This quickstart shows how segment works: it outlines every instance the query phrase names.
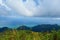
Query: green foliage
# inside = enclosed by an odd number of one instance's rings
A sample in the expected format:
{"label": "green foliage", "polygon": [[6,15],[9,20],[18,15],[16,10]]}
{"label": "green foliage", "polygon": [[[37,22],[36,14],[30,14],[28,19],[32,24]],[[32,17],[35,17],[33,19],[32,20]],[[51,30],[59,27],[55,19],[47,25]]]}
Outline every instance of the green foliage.
{"label": "green foliage", "polygon": [[4,32],[1,32],[0,35],[0,40],[60,40],[60,30],[57,31],[53,30],[50,32],[34,32],[30,30],[10,30],[12,31],[8,30]]}

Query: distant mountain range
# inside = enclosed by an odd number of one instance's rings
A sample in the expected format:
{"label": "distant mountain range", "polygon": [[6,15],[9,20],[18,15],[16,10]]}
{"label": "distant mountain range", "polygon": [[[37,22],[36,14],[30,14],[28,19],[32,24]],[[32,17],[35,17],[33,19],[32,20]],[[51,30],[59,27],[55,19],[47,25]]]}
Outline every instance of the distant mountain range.
{"label": "distant mountain range", "polygon": [[38,32],[42,31],[43,32],[47,31],[56,30],[56,31],[60,29],[60,26],[56,24],[52,25],[48,24],[41,24],[43,25],[38,25],[33,27],[32,30],[33,31],[37,31]]}
{"label": "distant mountain range", "polygon": [[17,30],[30,30],[30,28],[24,25],[23,25],[19,27],[18,26]]}
{"label": "distant mountain range", "polygon": [[[29,30],[39,32],[44,32],[54,30],[58,31],[56,30],[60,30],[60,26],[56,24],[52,25],[48,24],[43,24],[41,25],[37,25],[33,27],[28,27],[25,25],[20,26],[17,28],[15,29],[18,30]],[[7,30],[12,30],[12,28],[4,27],[2,28],[0,28],[0,32],[6,31]]]}
{"label": "distant mountain range", "polygon": [[2,27],[4,28],[0,28],[0,32],[3,32],[7,30],[11,30],[13,29],[6,27]]}

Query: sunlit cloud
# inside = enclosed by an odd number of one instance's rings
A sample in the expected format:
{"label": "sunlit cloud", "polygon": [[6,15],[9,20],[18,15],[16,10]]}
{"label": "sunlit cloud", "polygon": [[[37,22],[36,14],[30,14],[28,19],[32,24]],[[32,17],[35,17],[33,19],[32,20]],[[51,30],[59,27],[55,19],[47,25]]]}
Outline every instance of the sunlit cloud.
{"label": "sunlit cloud", "polygon": [[12,9],[10,8],[4,3],[3,4],[3,0],[0,0],[0,6],[3,6],[9,11]]}
{"label": "sunlit cloud", "polygon": [[[6,4],[16,11],[21,15],[24,16],[33,16],[32,11],[30,11],[23,5],[22,0],[21,1],[19,0],[7,0],[6,3]],[[11,5],[11,3],[12,3],[12,4]]]}
{"label": "sunlit cloud", "polygon": [[60,0],[7,0],[3,2],[1,1],[3,0],[0,0],[0,5],[5,6],[6,9],[8,10],[12,9],[16,11],[18,15],[19,14],[21,16],[31,16],[44,17],[60,17]]}

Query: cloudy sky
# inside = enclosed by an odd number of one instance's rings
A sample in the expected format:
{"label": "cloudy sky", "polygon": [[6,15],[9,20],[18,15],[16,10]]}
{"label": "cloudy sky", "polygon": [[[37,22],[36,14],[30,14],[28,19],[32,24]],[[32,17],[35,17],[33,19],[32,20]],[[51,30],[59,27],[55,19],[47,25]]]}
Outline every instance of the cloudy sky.
{"label": "cloudy sky", "polygon": [[0,26],[12,26],[10,25],[14,26],[26,24],[29,25],[42,24],[60,24],[59,21],[60,23],[60,0],[0,0]]}

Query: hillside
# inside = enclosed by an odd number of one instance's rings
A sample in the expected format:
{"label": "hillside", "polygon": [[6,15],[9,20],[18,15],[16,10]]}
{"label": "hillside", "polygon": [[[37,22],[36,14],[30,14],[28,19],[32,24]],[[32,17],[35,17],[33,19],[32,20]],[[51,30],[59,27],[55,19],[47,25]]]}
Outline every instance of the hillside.
{"label": "hillside", "polygon": [[19,28],[14,29],[6,27],[0,28],[0,40],[60,40],[60,26],[55,24],[56,25],[49,25],[51,24],[46,25],[48,24],[44,24],[42,25],[37,25],[33,27],[28,27],[24,25],[17,27]]}
{"label": "hillside", "polygon": [[[18,30],[29,30],[37,32],[47,32],[47,31],[51,32],[51,30],[56,30],[56,31],[60,30],[60,25],[54,24],[55,25],[45,24],[41,24],[43,25],[38,25],[31,27],[29,27],[25,25],[20,26],[15,29]],[[2,32],[6,30],[13,30],[15,28],[2,27],[4,28],[0,28],[0,32]]]}

